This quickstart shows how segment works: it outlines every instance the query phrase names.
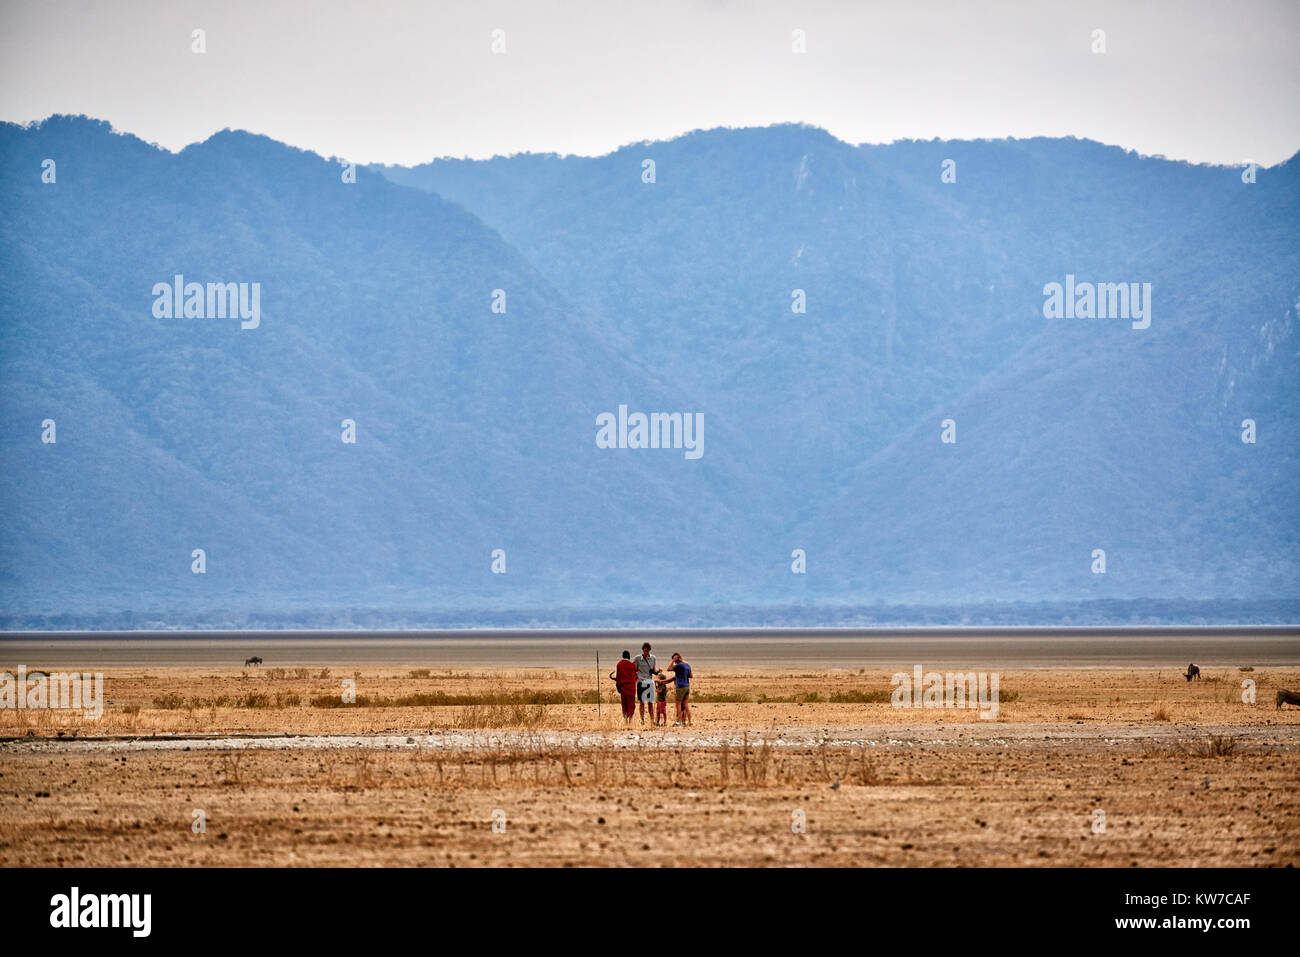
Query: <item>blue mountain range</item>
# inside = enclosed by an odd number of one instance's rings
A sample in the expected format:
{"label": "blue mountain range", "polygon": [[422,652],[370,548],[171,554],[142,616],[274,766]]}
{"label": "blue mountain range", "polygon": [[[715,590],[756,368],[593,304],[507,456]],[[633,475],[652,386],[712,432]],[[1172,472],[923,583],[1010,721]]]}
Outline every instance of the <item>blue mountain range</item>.
{"label": "blue mountain range", "polygon": [[[33,126],[0,125],[0,620],[4,628],[782,624],[1295,621],[1300,610],[1300,158],[1259,170],[1189,165],[1076,139],[908,142],[854,147],[810,126],[707,130],[594,158],[530,155],[359,169],[249,133],[224,131],[175,155],[85,117],[54,117]],[[1051,283],[1071,292],[1070,317],[1046,315]],[[669,448],[636,448],[640,412]],[[698,457],[681,445],[681,423],[698,422]],[[256,289],[256,325],[236,312]]]}

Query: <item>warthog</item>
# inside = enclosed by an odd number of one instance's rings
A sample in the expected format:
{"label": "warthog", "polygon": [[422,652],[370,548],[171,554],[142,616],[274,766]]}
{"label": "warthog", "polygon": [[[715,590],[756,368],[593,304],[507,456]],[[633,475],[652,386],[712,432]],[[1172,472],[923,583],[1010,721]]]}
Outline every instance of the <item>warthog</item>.
{"label": "warthog", "polygon": [[259,657],[255,656],[247,658],[245,662],[245,666],[258,665],[263,665],[263,659]]}
{"label": "warthog", "polygon": [[1184,676],[1189,683],[1194,678],[1199,678],[1201,677],[1199,668],[1193,664],[1189,663],[1188,669]]}
{"label": "warthog", "polygon": [[1276,708],[1280,708],[1283,704],[1290,704],[1300,706],[1300,692],[1285,690],[1279,690],[1276,695]]}

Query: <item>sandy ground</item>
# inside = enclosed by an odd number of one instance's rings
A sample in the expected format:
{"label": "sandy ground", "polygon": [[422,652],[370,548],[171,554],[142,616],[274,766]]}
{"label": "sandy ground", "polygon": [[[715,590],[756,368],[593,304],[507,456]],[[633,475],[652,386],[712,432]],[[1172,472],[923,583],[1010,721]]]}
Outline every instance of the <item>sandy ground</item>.
{"label": "sandy ground", "polygon": [[[892,708],[887,700],[830,704],[831,695],[880,698],[889,692],[889,671],[760,669],[708,670],[697,682],[694,726],[626,730],[608,702],[529,705],[521,699],[540,692],[576,698],[595,689],[589,671],[382,668],[287,670],[148,667],[105,671],[106,710],[99,722],[62,711],[0,711],[0,851],[0,866],[37,865],[923,865],[1286,866],[1300,860],[1300,709],[1273,707],[1277,687],[1300,688],[1300,669],[1206,669],[1204,680],[1188,683],[1172,669],[1002,671],[998,719],[982,721],[977,710]],[[312,701],[340,695],[344,677],[355,682],[361,706],[328,707]],[[401,703],[437,693],[473,703],[433,707]],[[1242,702],[1243,680],[1256,682],[1257,704]]]}

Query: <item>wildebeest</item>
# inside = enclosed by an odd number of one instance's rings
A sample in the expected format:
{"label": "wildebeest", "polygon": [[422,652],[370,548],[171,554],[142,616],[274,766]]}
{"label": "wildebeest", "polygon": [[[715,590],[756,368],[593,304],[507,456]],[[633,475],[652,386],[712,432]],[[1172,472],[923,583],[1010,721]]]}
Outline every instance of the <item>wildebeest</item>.
{"label": "wildebeest", "polygon": [[1278,690],[1276,697],[1276,708],[1280,708],[1284,703],[1300,706],[1300,692],[1285,690]]}
{"label": "wildebeest", "polygon": [[1193,664],[1189,663],[1188,669],[1184,676],[1189,683],[1194,678],[1199,678],[1201,677],[1199,668]]}
{"label": "wildebeest", "polygon": [[247,658],[245,662],[245,666],[258,665],[263,664],[263,659],[259,657],[255,656]]}

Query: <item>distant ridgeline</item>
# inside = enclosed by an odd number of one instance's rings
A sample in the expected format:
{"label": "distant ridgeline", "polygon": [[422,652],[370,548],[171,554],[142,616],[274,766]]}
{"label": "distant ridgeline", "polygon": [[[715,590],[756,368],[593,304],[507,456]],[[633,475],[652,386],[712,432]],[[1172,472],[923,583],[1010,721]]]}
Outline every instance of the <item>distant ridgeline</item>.
{"label": "distant ridgeline", "polygon": [[594,158],[529,155],[381,170],[350,165],[230,130],[174,155],[86,118],[55,117],[31,128],[0,124],[0,628],[618,626],[1265,623],[1300,620],[1300,159],[1269,169],[1190,166],[1073,138],[853,146],[803,126],[699,132]]}
{"label": "distant ridgeline", "polygon": [[161,631],[179,628],[255,632],[282,630],[352,630],[559,629],[861,628],[1042,627],[1046,623],[1060,627],[1114,626],[1119,627],[1287,625],[1300,620],[1300,600],[1231,601],[1127,600],[1098,599],[1073,602],[999,602],[970,606],[881,605],[869,606],[727,606],[625,605],[616,609],[596,607],[444,608],[433,610],[359,608],[319,610],[294,605],[274,611],[156,609],[110,613],[0,616],[0,631]]}

